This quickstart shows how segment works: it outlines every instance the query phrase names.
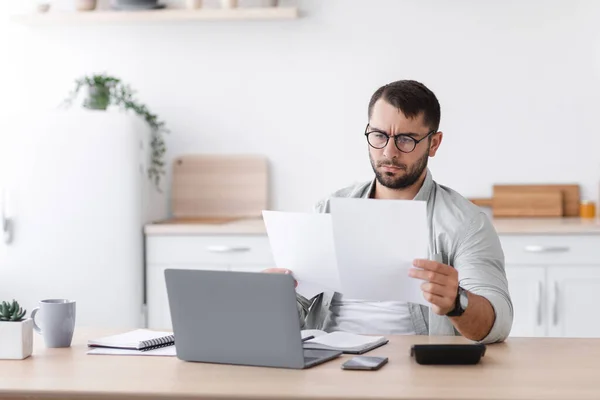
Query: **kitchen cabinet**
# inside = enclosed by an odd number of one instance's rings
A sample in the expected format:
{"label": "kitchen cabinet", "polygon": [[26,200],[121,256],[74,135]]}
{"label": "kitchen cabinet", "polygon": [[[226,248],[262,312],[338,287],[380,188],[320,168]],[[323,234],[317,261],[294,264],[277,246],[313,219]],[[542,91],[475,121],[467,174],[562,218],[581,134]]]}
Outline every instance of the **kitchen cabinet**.
{"label": "kitchen cabinet", "polygon": [[548,293],[547,312],[549,327],[547,336],[558,337],[600,337],[600,320],[598,316],[598,293],[600,293],[600,265],[594,266],[574,266],[552,267],[547,270]]}
{"label": "kitchen cabinet", "polygon": [[147,327],[151,329],[172,330],[164,272],[168,268],[206,270],[258,272],[275,266],[271,253],[267,235],[246,235],[242,234],[224,235],[170,235],[150,235],[146,237],[146,283]]}
{"label": "kitchen cabinet", "polygon": [[[600,337],[600,319],[593,317],[596,313],[596,293],[600,293],[600,250],[600,230],[582,233],[560,221],[560,229],[574,229],[574,232],[544,233],[542,229],[533,233],[499,233],[505,256],[507,277],[514,310],[514,319],[510,336],[547,337]],[[164,227],[154,227],[152,233],[146,235],[146,285],[147,327],[154,329],[171,329],[164,275],[165,268],[179,268],[257,272],[275,266],[271,253],[267,235],[256,226],[250,224],[231,228],[232,233],[211,234],[206,227],[182,227],[187,233],[179,233]],[[244,229],[253,233],[243,233]],[[519,221],[521,230],[523,222]]]}
{"label": "kitchen cabinet", "polygon": [[501,236],[506,262],[506,270],[514,312],[513,326],[510,336],[564,337],[600,337],[600,320],[593,317],[596,312],[595,294],[600,292],[600,254],[596,249],[600,248],[600,235],[519,235]]}
{"label": "kitchen cabinet", "polygon": [[546,336],[545,320],[544,316],[545,312],[543,303],[545,283],[545,271],[543,267],[537,267],[513,265],[506,267],[506,273],[509,284],[509,289],[514,311],[513,324],[511,332],[511,336],[527,337]]}

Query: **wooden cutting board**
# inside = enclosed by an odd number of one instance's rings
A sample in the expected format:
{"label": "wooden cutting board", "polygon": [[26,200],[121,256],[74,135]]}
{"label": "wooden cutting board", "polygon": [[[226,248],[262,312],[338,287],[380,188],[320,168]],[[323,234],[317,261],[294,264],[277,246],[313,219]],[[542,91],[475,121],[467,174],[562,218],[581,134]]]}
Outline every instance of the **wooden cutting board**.
{"label": "wooden cutting board", "polygon": [[173,174],[171,192],[171,212],[174,219],[210,220],[215,221],[239,218],[256,218],[262,216],[262,210],[267,209],[268,195],[268,165],[266,157],[250,155],[183,155],[175,159],[173,163]]}
{"label": "wooden cutting board", "polygon": [[555,211],[551,211],[552,207],[550,206],[552,199],[543,200],[542,193],[545,193],[547,197],[550,190],[562,193],[562,216],[571,217],[575,217],[579,216],[580,198],[580,188],[578,184],[535,185],[523,184],[509,185],[498,184],[493,186],[493,199],[498,196],[506,197],[508,192],[515,195],[508,195],[512,201],[516,201],[517,194],[526,195],[534,193],[540,194],[535,198],[524,199],[523,204],[524,208],[530,208],[530,204],[533,202],[547,208],[545,212],[553,215]]}
{"label": "wooden cutting board", "polygon": [[562,192],[554,190],[549,190],[543,191],[528,192],[524,193],[519,191],[502,191],[495,193],[492,199],[492,209],[494,217],[563,217],[563,196]]}

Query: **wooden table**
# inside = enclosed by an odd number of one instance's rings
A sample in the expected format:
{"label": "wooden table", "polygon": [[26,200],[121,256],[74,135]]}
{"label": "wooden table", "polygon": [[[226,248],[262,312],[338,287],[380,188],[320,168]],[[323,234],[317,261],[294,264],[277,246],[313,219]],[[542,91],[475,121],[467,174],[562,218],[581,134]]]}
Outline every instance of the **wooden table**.
{"label": "wooden table", "polygon": [[34,355],[24,361],[0,360],[0,399],[294,399],[564,399],[600,399],[600,339],[515,338],[503,343],[489,346],[481,364],[474,366],[423,366],[416,364],[409,354],[411,343],[435,343],[464,342],[463,338],[414,336],[391,336],[389,344],[373,351],[368,354],[388,356],[391,361],[379,371],[344,371],[339,368],[348,355],[307,370],[293,370],[181,362],[175,357],[99,356],[86,355],[86,342],[88,338],[117,332],[102,330],[87,330],[79,328],[72,347],[65,349],[45,349],[40,337],[36,334]]}

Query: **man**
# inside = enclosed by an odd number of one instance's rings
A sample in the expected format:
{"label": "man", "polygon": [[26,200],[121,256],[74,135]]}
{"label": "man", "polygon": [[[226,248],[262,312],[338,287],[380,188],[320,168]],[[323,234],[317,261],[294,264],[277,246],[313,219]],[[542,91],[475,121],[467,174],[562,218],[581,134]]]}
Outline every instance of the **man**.
{"label": "man", "polygon": [[[304,329],[342,330],[368,334],[401,334],[462,335],[466,338],[484,343],[501,342],[508,336],[512,325],[513,311],[504,268],[504,255],[495,229],[485,214],[476,206],[451,189],[435,183],[427,166],[429,157],[434,157],[442,143],[443,133],[439,131],[440,107],[436,96],[420,82],[405,80],[391,83],[380,88],[373,94],[368,107],[368,124],[365,131],[371,164],[375,175],[375,180],[342,189],[334,193],[332,197],[417,200],[426,200],[429,229],[429,260],[415,259],[408,276],[422,280],[421,290],[430,307],[410,303],[365,301],[358,299],[348,299],[339,293],[323,293],[310,300],[298,295],[298,303]],[[316,212],[329,212],[329,202],[327,198],[317,203]],[[288,270],[275,268],[264,272],[283,273],[294,273]],[[393,237],[389,242],[381,245],[393,245]],[[377,274],[377,265],[373,265],[373,273]]]}

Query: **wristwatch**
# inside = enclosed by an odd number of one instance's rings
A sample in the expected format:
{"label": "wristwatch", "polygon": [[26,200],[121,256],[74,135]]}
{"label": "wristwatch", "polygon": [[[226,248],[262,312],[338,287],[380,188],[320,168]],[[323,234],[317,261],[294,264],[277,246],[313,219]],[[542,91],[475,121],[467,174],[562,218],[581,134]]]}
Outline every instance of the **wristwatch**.
{"label": "wristwatch", "polygon": [[452,311],[449,312],[445,315],[450,316],[461,316],[464,312],[468,306],[468,296],[466,290],[459,286],[458,288],[457,295],[455,301],[455,306]]}

